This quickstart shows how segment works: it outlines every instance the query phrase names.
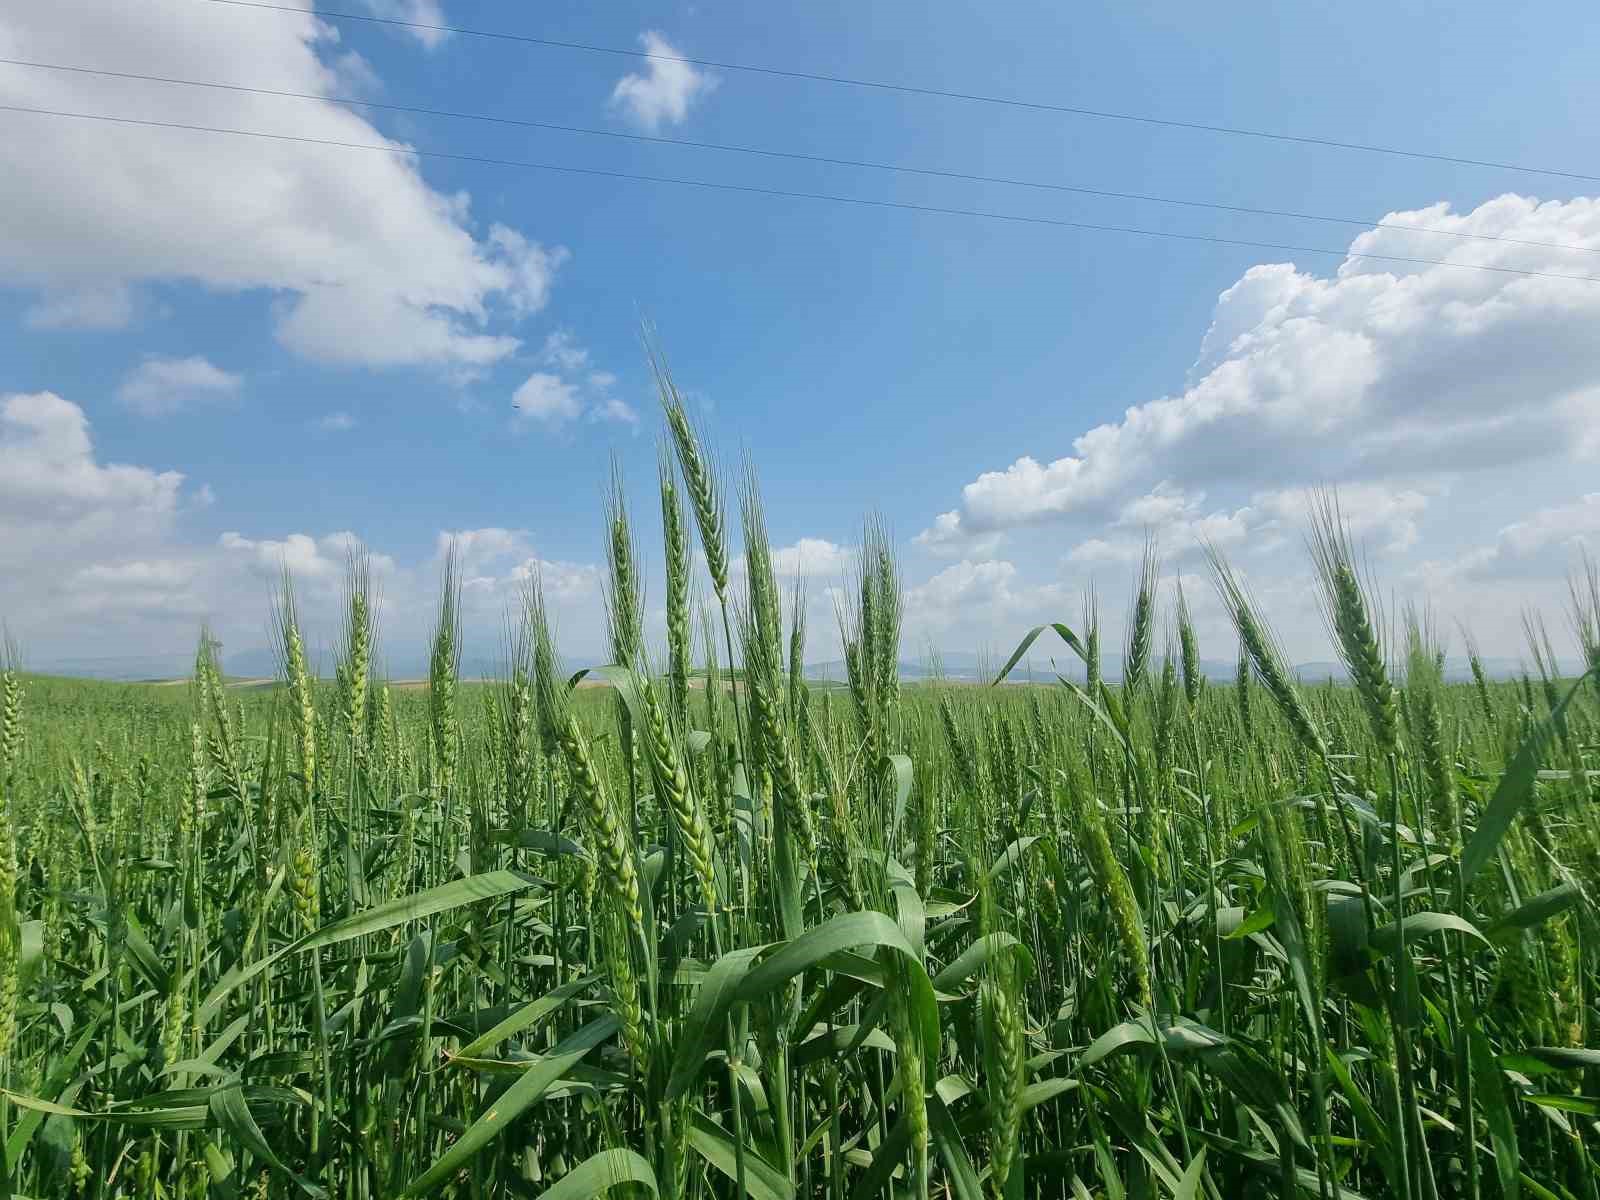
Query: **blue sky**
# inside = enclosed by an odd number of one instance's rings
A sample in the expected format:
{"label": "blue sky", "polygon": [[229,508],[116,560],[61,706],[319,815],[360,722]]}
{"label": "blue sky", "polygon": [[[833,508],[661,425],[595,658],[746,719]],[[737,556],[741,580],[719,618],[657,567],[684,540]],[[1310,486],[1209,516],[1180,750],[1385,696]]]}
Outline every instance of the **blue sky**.
{"label": "blue sky", "polygon": [[[1306,487],[1336,482],[1384,585],[1468,621],[1488,649],[1516,654],[1520,605],[1559,607],[1575,549],[1600,537],[1594,482],[1600,355],[1590,347],[1600,285],[1171,241],[7,113],[0,166],[12,194],[0,248],[0,533],[0,610],[35,660],[179,652],[207,618],[237,647],[258,644],[270,569],[286,555],[311,603],[331,612],[343,542],[353,535],[378,555],[396,640],[423,627],[442,533],[465,530],[483,640],[531,560],[560,582],[573,653],[598,647],[599,499],[615,452],[651,532],[658,413],[637,339],[647,316],[721,452],[757,462],[776,547],[797,547],[821,617],[865,511],[880,510],[902,545],[911,637],[957,650],[1006,644],[1034,620],[1075,614],[1093,576],[1116,623],[1132,548],[1150,527],[1169,549],[1168,576],[1195,575],[1197,532],[1238,554],[1299,658],[1326,654],[1306,592],[1297,503]],[[1202,200],[1328,214],[1600,248],[1593,182],[1209,134],[182,0],[138,9],[66,0],[0,17],[0,56]],[[1583,171],[1596,150],[1596,28],[1577,5],[1520,23],[1465,20],[1441,6],[1243,7],[913,4],[505,6],[466,0],[365,0],[368,12],[567,40],[680,54]],[[1193,210],[0,65],[0,102],[597,168],[1324,247],[1554,272],[1600,275],[1591,253]],[[1211,613],[1217,658],[1233,652]]]}

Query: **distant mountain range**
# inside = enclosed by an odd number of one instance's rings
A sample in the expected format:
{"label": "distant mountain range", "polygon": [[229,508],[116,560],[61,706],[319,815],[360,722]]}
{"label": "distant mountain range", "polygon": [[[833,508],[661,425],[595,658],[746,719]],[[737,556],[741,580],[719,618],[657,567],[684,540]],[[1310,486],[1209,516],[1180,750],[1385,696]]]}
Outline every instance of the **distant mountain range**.
{"label": "distant mountain range", "polygon": [[[29,669],[48,674],[127,682],[165,680],[187,677],[194,661],[190,654],[67,657],[28,664]],[[991,682],[1005,658],[965,651],[940,652],[937,670],[927,661],[902,661],[899,665],[901,678],[907,681],[928,681],[941,678],[963,683]],[[1007,677],[1013,683],[1054,681],[1058,669],[1076,683],[1084,680],[1083,664],[1064,647],[1053,659],[1045,654],[1029,655]],[[223,670],[233,678],[265,678],[275,676],[279,669],[275,652],[262,646],[224,654]],[[1296,663],[1292,669],[1300,680],[1309,684],[1348,679],[1342,664],[1329,659]],[[422,657],[383,660],[380,667],[390,679],[419,679],[428,676],[428,661]],[[503,659],[468,656],[462,663],[462,676],[469,679],[504,677],[507,667]],[[1518,678],[1525,668],[1520,660],[1508,657],[1484,658],[1483,667],[1492,680]],[[807,664],[807,677],[819,681],[844,681],[847,673],[842,659]],[[1206,679],[1219,683],[1233,681],[1237,669],[1234,661],[1202,660],[1201,667]],[[1457,682],[1471,680],[1467,660],[1450,659],[1446,663],[1445,679]],[[1108,682],[1121,682],[1121,658],[1108,656],[1102,663],[1102,675]],[[567,659],[569,672],[601,665],[602,659]],[[1580,666],[1575,661],[1558,664],[1563,675],[1577,675]],[[331,676],[328,662],[315,664]]]}

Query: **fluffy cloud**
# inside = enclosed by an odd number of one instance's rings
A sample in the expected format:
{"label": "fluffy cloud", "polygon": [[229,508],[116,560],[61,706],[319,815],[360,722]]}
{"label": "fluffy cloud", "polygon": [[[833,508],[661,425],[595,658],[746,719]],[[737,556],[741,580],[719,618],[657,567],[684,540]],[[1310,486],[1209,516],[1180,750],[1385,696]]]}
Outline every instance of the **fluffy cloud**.
{"label": "fluffy cloud", "polygon": [[629,73],[617,81],[611,96],[612,106],[624,114],[638,127],[654,132],[664,125],[680,124],[685,120],[692,105],[716,88],[717,78],[682,60],[679,52],[657,31],[645,31],[639,39],[649,57],[644,74]]}
{"label": "fluffy cloud", "polygon": [[1419,566],[1417,576],[1433,587],[1441,590],[1467,582],[1479,583],[1511,579],[1557,577],[1585,555],[1600,557],[1600,492],[1591,492],[1570,503],[1540,509],[1524,519],[1503,526],[1491,543],[1471,549],[1451,561],[1429,561]]}
{"label": "fluffy cloud", "polygon": [[[354,533],[343,531],[317,537],[301,533],[292,533],[281,539],[253,539],[232,531],[221,534],[218,544],[221,549],[244,563],[257,575],[275,580],[285,568],[299,581],[324,581],[342,577],[351,554],[362,551],[362,543]],[[368,555],[373,570],[381,574],[394,570],[394,560],[384,555]]]}
{"label": "fluffy cloud", "polygon": [[124,328],[133,319],[134,303],[131,291],[124,283],[100,286],[78,287],[63,293],[51,293],[24,312],[24,326],[33,330],[108,330]]}
{"label": "fluffy cloud", "polygon": [[981,534],[972,532],[963,522],[961,512],[949,511],[937,516],[931,525],[913,537],[913,544],[942,557],[961,557],[965,555],[985,556],[994,553],[1003,537],[997,532]]}
{"label": "fluffy cloud", "polygon": [[[846,582],[856,563],[856,549],[822,538],[805,536],[788,545],[772,548],[771,553],[773,572],[780,585],[788,586],[815,581],[823,585],[813,600],[821,599],[831,606],[833,597],[838,587]],[[743,588],[747,573],[745,554],[734,555],[730,563],[730,570],[736,591]],[[831,617],[832,612],[829,606],[822,615]]]}
{"label": "fluffy cloud", "polygon": [[589,352],[578,343],[574,335],[569,330],[557,330],[547,335],[539,356],[541,363],[568,372],[582,371],[590,362]]}
{"label": "fluffy cloud", "polygon": [[[183,474],[99,461],[81,408],[52,392],[0,395],[0,612],[24,639],[36,621],[67,622],[67,636],[92,641],[99,631],[78,618],[98,595],[118,582],[129,585],[129,596],[149,602],[154,575],[127,575],[119,581],[110,572],[164,546],[182,512]],[[102,571],[79,577],[81,567],[100,566]]]}
{"label": "fluffy cloud", "polygon": [[444,553],[452,543],[458,551],[475,670],[493,663],[502,614],[536,573],[543,579],[567,647],[577,656],[596,652],[603,641],[603,607],[599,602],[601,571],[596,565],[543,558],[529,532],[495,527],[441,532],[432,553],[410,563],[364,545],[353,531],[266,533],[232,529],[210,539],[189,525],[210,494],[207,486],[191,487],[180,472],[103,461],[96,448],[86,413],[70,400],[47,393],[0,394],[0,616],[17,636],[31,665],[45,668],[69,662],[103,671],[141,655],[153,670],[176,670],[191,651],[200,625],[207,621],[230,648],[247,649],[269,645],[268,606],[284,567],[291,572],[312,645],[328,647],[337,641],[340,599],[351,554],[365,553],[382,606],[382,628],[388,643],[412,666],[433,620]]}
{"label": "fluffy cloud", "polygon": [[[1313,489],[1282,489],[1253,493],[1244,506],[1206,510],[1204,492],[1187,492],[1165,480],[1149,492],[1126,502],[1108,523],[1106,533],[1085,538],[1069,551],[1065,560],[1072,565],[1136,564],[1143,555],[1146,536],[1153,539],[1164,559],[1190,558],[1209,546],[1225,552],[1257,556],[1282,552],[1306,527],[1318,492]],[[1431,497],[1418,489],[1371,483],[1359,483],[1344,486],[1336,492],[1338,509],[1350,534],[1388,552],[1403,552],[1418,543],[1420,518]]]}
{"label": "fluffy cloud", "polygon": [[[1047,521],[1113,516],[1129,496],[1162,481],[1184,491],[1221,484],[1251,491],[1285,490],[1317,482],[1392,484],[1395,478],[1450,478],[1493,467],[1596,452],[1600,405],[1600,343],[1591,334],[1600,315],[1600,288],[1591,282],[1463,269],[1482,266],[1576,275],[1571,251],[1523,244],[1540,241],[1600,250],[1600,201],[1545,202],[1508,194],[1461,215],[1443,206],[1386,217],[1393,224],[1432,226],[1515,241],[1458,241],[1428,248],[1448,265],[1404,267],[1351,257],[1328,279],[1283,264],[1254,267],[1221,296],[1187,387],[1178,394],[1129,408],[1119,420],[1088,430],[1073,441],[1071,453],[1045,463],[1026,455],[1003,469],[984,472],[963,488],[959,507],[941,515],[923,535],[924,545],[944,545]],[[1354,239],[1353,252],[1416,255],[1415,234],[1377,228]]]}
{"label": "fluffy cloud", "polygon": [[1164,480],[1150,492],[1126,502],[1111,524],[1111,536],[1093,536],[1075,545],[1067,554],[1068,563],[1087,566],[1137,563],[1143,554],[1147,536],[1169,555],[1192,553],[1207,543],[1223,548],[1239,545],[1253,529],[1262,525],[1256,509],[1248,506],[1231,511],[1204,512],[1205,492],[1187,492]]}
{"label": "fluffy cloud", "polygon": [[148,356],[127,375],[118,389],[117,396],[123,404],[146,416],[170,415],[183,408],[228,398],[237,394],[242,382],[241,376],[222,370],[202,356],[179,358]]}
{"label": "fluffy cloud", "polygon": [[[1028,456],[975,476],[912,542],[916,551],[957,559],[910,593],[946,646],[959,648],[1048,619],[1073,618],[1091,578],[1106,598],[1134,574],[1148,535],[1158,539],[1166,572],[1192,571],[1186,590],[1198,618],[1209,609],[1210,589],[1194,556],[1205,543],[1223,550],[1245,576],[1294,658],[1329,658],[1304,542],[1310,501],[1322,488],[1335,487],[1342,518],[1367,554],[1393,611],[1408,599],[1432,603],[1447,626],[1466,621],[1489,653],[1520,652],[1519,613],[1529,605],[1558,611],[1565,596],[1564,577],[1582,550],[1600,545],[1600,505],[1591,483],[1600,445],[1600,285],[1514,272],[1581,275],[1591,256],[1559,247],[1600,248],[1600,200],[1542,201],[1508,194],[1461,214],[1443,205],[1388,216],[1387,225],[1437,228],[1502,240],[1423,239],[1404,229],[1372,229],[1352,241],[1353,253],[1440,257],[1449,265],[1397,264],[1352,257],[1327,277],[1279,264],[1253,267],[1221,295],[1181,392],[1128,408],[1119,418],[1079,433],[1058,457]],[[1217,612],[1203,640],[1232,647],[1226,623]],[[1120,613],[1106,609],[1108,639],[1120,625]]]}
{"label": "fluffy cloud", "polygon": [[[40,293],[25,319],[35,329],[124,325],[136,312],[131,289],[143,282],[190,281],[221,292],[262,291],[274,295],[279,339],[295,352],[314,360],[361,365],[431,365],[478,370],[511,354],[519,341],[490,325],[539,311],[565,254],[502,226],[475,237],[466,195],[445,195],[427,186],[413,158],[177,130],[143,129],[10,112],[0,147],[0,172],[11,182],[0,237],[0,273],[9,285]],[[254,86],[329,95],[342,85],[337,33],[311,13],[253,18],[239,10],[202,4],[178,21],[153,22],[128,7],[61,0],[53,4],[9,7],[0,18],[0,53],[8,57],[87,62],[135,61],[153,74],[248,79]],[[173,122],[194,121],[196,93],[172,86],[9,68],[0,77],[0,103]],[[347,107],[307,103],[287,107],[271,97],[215,92],[203,96],[207,124],[404,149]],[[432,10],[424,0],[379,6]]]}
{"label": "fluffy cloud", "polygon": [[448,31],[438,28],[426,28],[444,25],[444,15],[438,0],[363,0],[364,7],[377,16],[385,19],[413,23],[412,27],[405,28],[402,32],[413,38],[427,49],[432,50],[449,37]]}
{"label": "fluffy cloud", "polygon": [[513,405],[518,411],[517,425],[539,424],[549,430],[558,430],[582,416],[593,422],[617,423],[637,427],[640,419],[637,410],[613,391],[618,379],[610,372],[590,369],[591,355],[568,330],[558,330],[548,335],[538,356],[539,365],[550,369],[533,372],[513,394]]}
{"label": "fluffy cloud", "polygon": [[34,565],[37,555],[88,551],[162,534],[178,512],[182,474],[97,461],[86,416],[79,407],[51,392],[0,395],[0,566],[8,576]]}
{"label": "fluffy cloud", "polygon": [[792,544],[772,550],[773,570],[779,578],[811,577],[840,579],[852,568],[856,553],[853,549],[822,538],[802,537]]}
{"label": "fluffy cloud", "polygon": [[553,428],[558,428],[579,416],[584,409],[577,386],[552,373],[542,371],[531,374],[513,395],[513,405],[525,419]]}
{"label": "fluffy cloud", "polygon": [[920,638],[945,638],[953,632],[984,628],[1005,638],[1022,633],[1022,621],[1045,612],[1049,619],[1061,619],[1070,594],[1058,583],[1026,584],[1014,562],[1003,560],[963,560],[946,567],[922,583],[907,589],[904,599],[904,630],[912,645]]}
{"label": "fluffy cloud", "polygon": [[621,398],[610,395],[600,395],[590,410],[591,418],[596,421],[622,424],[635,427],[639,424],[640,418],[637,410]]}

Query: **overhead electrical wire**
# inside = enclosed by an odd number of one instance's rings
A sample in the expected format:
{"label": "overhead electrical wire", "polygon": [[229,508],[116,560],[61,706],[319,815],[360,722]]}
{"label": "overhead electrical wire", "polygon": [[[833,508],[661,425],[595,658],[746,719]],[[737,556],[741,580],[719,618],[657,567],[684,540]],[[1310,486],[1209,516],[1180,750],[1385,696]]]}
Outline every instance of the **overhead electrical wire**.
{"label": "overhead electrical wire", "polygon": [[0,58],[0,64],[55,72],[214,90],[264,97],[309,101],[450,119],[740,155],[864,169],[947,180],[1024,188],[1108,199],[1127,200],[1234,214],[1281,218],[1552,249],[1600,253],[1600,247],[1517,238],[1427,226],[1400,225],[1380,218],[1358,218],[1208,201],[1189,198],[990,175],[683,138],[676,138],[482,113],[316,93],[15,58]]}
{"label": "overhead electrical wire", "polygon": [[973,218],[1003,222],[1200,243],[1321,255],[1335,257],[1488,272],[1505,275],[1596,283],[1600,277],[1426,258],[1180,232],[975,209],[930,205],[742,184],[529,161],[391,145],[378,145],[272,132],[5,104],[0,111],[119,125],[206,133],[385,154],[400,157],[415,157],[766,196],[809,200],[877,209]]}
{"label": "overhead electrical wire", "polygon": [[[454,25],[428,23],[378,15],[318,8],[314,14],[318,19],[358,22],[615,56],[675,62],[704,68],[839,85],[916,96],[1057,113],[1088,118],[1241,137],[1600,183],[1600,175],[1582,172],[1309,135],[1294,134],[1237,126],[1180,120],[1126,112],[954,90],[762,65],[655,53],[643,50]],[[306,8],[260,0],[199,0],[199,2],[238,8],[307,15]]]}

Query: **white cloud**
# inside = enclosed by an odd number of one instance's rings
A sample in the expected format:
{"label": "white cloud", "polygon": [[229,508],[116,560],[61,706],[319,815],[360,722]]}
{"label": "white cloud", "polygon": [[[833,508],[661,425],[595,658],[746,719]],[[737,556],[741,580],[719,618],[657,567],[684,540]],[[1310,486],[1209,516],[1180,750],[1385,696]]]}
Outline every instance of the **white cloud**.
{"label": "white cloud", "polygon": [[151,355],[142,360],[124,379],[116,392],[120,402],[145,416],[165,416],[194,405],[213,402],[237,395],[242,382],[241,376],[221,369],[202,356],[175,358]]}
{"label": "white cloud", "polygon": [[[469,198],[431,189],[414,158],[179,130],[123,127],[8,112],[0,145],[0,174],[8,180],[6,220],[0,223],[0,274],[9,286],[41,294],[25,319],[35,327],[107,327],[126,324],[135,309],[128,289],[143,282],[189,281],[221,293],[257,291],[274,296],[279,338],[299,355],[334,363],[482,368],[511,354],[519,340],[491,323],[539,311],[565,254],[498,225],[480,240],[471,229]],[[237,12],[203,5],[176,22],[152,22],[133,9],[76,0],[7,8],[0,16],[0,52],[11,57],[72,61],[135,60],[150,74],[248,79],[254,86],[328,95],[341,85],[336,32],[308,11],[249,22],[246,38]],[[11,68],[0,76],[0,103],[173,122],[193,122],[196,96],[187,89]],[[296,104],[240,93],[206,93],[204,103],[207,124],[356,143],[393,145],[357,112],[338,105]]]}
{"label": "white cloud", "polygon": [[358,423],[352,414],[338,409],[325,415],[315,421],[315,427],[326,432],[344,432],[354,429]]}
{"label": "white cloud", "polygon": [[24,327],[34,330],[111,330],[124,328],[131,322],[134,310],[132,291],[124,284],[110,284],[101,286],[89,286],[58,293],[48,293],[24,312]]}
{"label": "white cloud", "polygon": [[1529,519],[1511,524],[1501,531],[1500,542],[1511,553],[1526,556],[1554,545],[1575,547],[1589,545],[1596,535],[1600,535],[1600,492],[1586,494],[1573,504],[1540,510]]}
{"label": "white cloud", "polygon": [[974,534],[964,527],[959,512],[949,511],[938,515],[931,525],[913,538],[913,543],[941,557],[959,557],[970,555],[981,557],[993,554],[1002,542],[1002,535],[998,533]]}
{"label": "white cloud", "polygon": [[[770,555],[774,574],[781,582],[798,579],[827,579],[836,582],[843,580],[853,568],[856,553],[854,549],[823,538],[805,536],[788,545],[772,549]],[[742,581],[746,572],[746,558],[742,553],[734,557],[730,565],[731,573]]]}
{"label": "white cloud", "polygon": [[[1592,335],[1600,313],[1600,288],[1592,283],[1460,269],[1463,264],[1575,274],[1571,252],[1500,242],[1462,240],[1427,250],[1453,266],[1408,266],[1349,258],[1332,279],[1310,275],[1285,264],[1257,266],[1222,294],[1186,390],[1139,406],[1073,439],[1071,453],[1046,462],[1025,455],[1003,469],[984,472],[963,488],[960,506],[937,517],[921,544],[942,545],[1047,521],[1103,517],[1159,481],[1187,491],[1220,483],[1254,492],[1293,489],[1316,483],[1363,484],[1461,475],[1507,464],[1596,453],[1600,401],[1600,343]],[[1502,238],[1558,242],[1600,249],[1600,200],[1545,202],[1508,194],[1461,215],[1443,207],[1390,215],[1387,222],[1433,225]],[[1417,255],[1415,235],[1378,228],[1354,239],[1353,251]]]}
{"label": "white cloud", "polygon": [[[1207,545],[1225,552],[1241,552],[1256,556],[1284,551],[1305,530],[1317,492],[1313,489],[1282,489],[1255,493],[1240,507],[1206,510],[1204,491],[1187,492],[1164,480],[1151,491],[1125,502],[1109,524],[1109,530],[1130,532],[1092,535],[1075,545],[1066,555],[1069,565],[1136,564],[1143,555],[1146,534],[1154,538],[1160,555],[1168,560],[1196,555]],[[1410,549],[1419,540],[1419,521],[1431,498],[1421,490],[1374,483],[1357,483],[1337,489],[1337,502],[1345,527],[1353,537],[1364,540],[1391,554]]]}
{"label": "white cloud", "polygon": [[962,560],[941,570],[922,583],[907,589],[904,598],[904,630],[909,645],[921,638],[947,638],[953,633],[968,638],[976,629],[1004,639],[1022,634],[1023,622],[1062,618],[1070,594],[1057,582],[1027,584],[1015,564],[1006,560]]}
{"label": "white cloud", "polygon": [[573,334],[566,330],[557,330],[547,335],[539,356],[539,361],[544,365],[554,367],[566,372],[576,372],[586,367],[590,360],[589,352],[579,344]]}
{"label": "white cloud", "polygon": [[[602,572],[598,565],[547,559],[537,553],[530,531],[495,527],[440,532],[436,542],[435,562],[440,563],[453,546],[462,580],[464,609],[483,615],[496,613],[515,603],[535,577],[541,582],[547,601],[554,605],[573,605],[586,601],[592,611],[601,594]],[[579,627],[592,632],[599,629],[591,620],[583,620]],[[597,617],[595,610],[586,616]]]}
{"label": "white cloud", "polygon": [[[442,26],[446,22],[438,0],[363,0],[364,6],[375,15],[385,19],[408,22],[424,26]],[[406,27],[400,31],[415,39],[426,49],[433,50],[450,36],[448,31],[440,28],[426,28]]]}
{"label": "white cloud", "polygon": [[683,60],[680,53],[658,32],[652,30],[641,34],[639,40],[649,56],[644,74],[629,73],[617,81],[611,96],[612,106],[622,112],[636,125],[652,132],[664,125],[677,125],[685,120],[692,105],[716,88],[717,78]]}
{"label": "white cloud", "polygon": [[[1335,497],[1339,514],[1352,537],[1365,540],[1387,553],[1398,553],[1413,548],[1420,539],[1420,520],[1431,499],[1440,489],[1437,484],[1424,489],[1380,483],[1357,483],[1340,486]],[[1291,489],[1257,494],[1252,499],[1252,507],[1266,517],[1265,528],[1298,530],[1306,527],[1315,497],[1312,491]]]}
{"label": "white cloud", "polygon": [[1475,585],[1534,577],[1553,581],[1587,554],[1600,558],[1600,492],[1591,492],[1569,503],[1540,508],[1526,518],[1503,526],[1490,544],[1475,546],[1449,561],[1430,560],[1421,565],[1416,574],[1429,587],[1443,591],[1470,581]]}
{"label": "white cloud", "polygon": [[613,396],[606,396],[597,401],[590,411],[591,416],[595,421],[623,424],[634,427],[638,426],[640,419],[638,412],[624,400]]}
{"label": "white cloud", "polygon": [[[85,412],[69,400],[47,393],[0,394],[0,616],[17,636],[31,665],[100,660],[97,665],[159,657],[176,671],[188,657],[203,621],[234,651],[269,647],[268,606],[284,566],[290,569],[310,641],[326,666],[326,649],[337,641],[340,599],[349,555],[364,548],[355,531],[263,533],[235,528],[213,537],[189,526],[210,489],[190,487],[181,473],[101,460]],[[409,665],[424,655],[437,599],[440,550],[453,538],[461,554],[468,641],[479,666],[494,660],[506,608],[515,604],[526,579],[541,573],[568,652],[581,657],[596,653],[604,640],[599,566],[541,555],[527,530],[486,528],[441,532],[430,553],[406,563],[376,547],[366,552],[381,605],[380,628],[389,647]]]}
{"label": "white cloud", "polygon": [[[246,537],[231,530],[218,538],[218,547],[248,565],[253,572],[265,578],[275,579],[286,567],[297,580],[326,581],[343,575],[349,553],[361,549],[360,539],[352,532],[342,531],[317,537],[301,533],[292,533],[280,539]],[[369,555],[372,568],[380,574],[394,570],[394,559],[384,555]]]}
{"label": "white cloud", "polygon": [[550,428],[558,428],[579,416],[584,408],[576,386],[549,372],[540,371],[532,373],[513,395],[513,404],[526,419],[540,423]]}
{"label": "white cloud", "polygon": [[773,571],[780,577],[820,577],[843,578],[851,568],[857,554],[853,549],[822,538],[802,537],[792,544],[772,551]]}
{"label": "white cloud", "polygon": [[[51,392],[0,395],[0,612],[24,636],[31,621],[53,619],[85,601],[71,586],[74,572],[88,564],[118,562],[164,544],[180,515],[184,476],[177,472],[101,462],[95,453],[86,416],[78,406]],[[74,629],[76,636],[90,639],[98,632],[92,627]]]}
{"label": "white cloud", "polygon": [[557,270],[570,258],[570,252],[563,247],[548,248],[531,241],[518,231],[497,223],[490,228],[489,241],[509,274],[505,295],[513,310],[519,317],[540,312],[548,302],[550,288]]}
{"label": "white cloud", "polygon": [[537,423],[550,430],[558,430],[581,416],[592,422],[620,424],[632,427],[636,433],[641,417],[633,406],[613,393],[618,378],[611,372],[591,369],[592,357],[569,330],[558,330],[548,334],[537,356],[538,363],[549,370],[534,371],[516,391],[512,403],[520,412],[514,427]]}
{"label": "white cloud", "polygon": [[533,553],[529,531],[496,527],[485,527],[476,529],[441,531],[437,537],[435,556],[441,562],[453,548],[463,575],[480,574],[495,562],[509,558],[525,558]]}
{"label": "white cloud", "polygon": [[9,558],[22,547],[45,545],[64,532],[88,533],[90,528],[111,530],[119,519],[127,522],[130,530],[163,528],[176,509],[183,476],[175,472],[156,472],[140,467],[97,462],[83,409],[51,392],[0,395],[0,530],[4,530],[0,559]]}
{"label": "white cloud", "polygon": [[525,560],[512,569],[508,582],[518,587],[536,578],[541,582],[547,599],[556,602],[569,602],[598,599],[602,583],[602,572],[599,565],[550,560],[535,557]]}

